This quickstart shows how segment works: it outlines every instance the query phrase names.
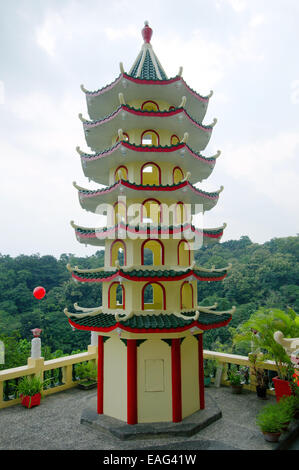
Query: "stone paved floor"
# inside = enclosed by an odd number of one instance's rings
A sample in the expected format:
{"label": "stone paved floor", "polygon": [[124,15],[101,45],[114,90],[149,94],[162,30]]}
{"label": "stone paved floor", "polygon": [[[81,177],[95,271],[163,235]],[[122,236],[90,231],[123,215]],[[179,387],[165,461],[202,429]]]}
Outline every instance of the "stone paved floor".
{"label": "stone paved floor", "polygon": [[167,439],[159,439],[128,441],[121,441],[107,434],[97,432],[80,423],[81,413],[96,393],[94,390],[84,391],[75,388],[45,397],[40,406],[29,410],[21,405],[16,405],[0,411],[0,450],[16,450],[20,449],[41,450],[101,450],[125,449],[127,450],[153,448],[167,444],[172,448],[179,450],[184,450],[184,443],[188,441],[187,447],[192,446],[196,449],[206,449],[211,448],[221,450],[232,448],[247,450],[271,450],[276,445],[266,442],[255,424],[256,415],[263,405],[275,400],[273,396],[266,401],[258,399],[254,393],[245,391],[240,395],[233,395],[229,388],[224,387],[218,388],[212,387],[205,390],[216,403],[222,411],[223,417],[217,421],[190,438],[182,437]]}

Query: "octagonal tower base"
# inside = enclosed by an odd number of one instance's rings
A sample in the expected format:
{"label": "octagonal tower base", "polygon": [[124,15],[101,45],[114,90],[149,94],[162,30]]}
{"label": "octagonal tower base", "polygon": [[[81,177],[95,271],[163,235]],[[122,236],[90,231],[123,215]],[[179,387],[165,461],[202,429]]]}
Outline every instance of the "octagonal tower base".
{"label": "octagonal tower base", "polygon": [[195,335],[188,332],[178,332],[161,335],[153,335],[149,334],[137,339],[133,335],[127,334],[125,338],[118,336],[115,331],[110,337],[98,335],[98,389],[96,410],[99,415],[103,414],[131,425],[142,423],[170,422],[177,423],[201,409],[205,409],[203,365],[202,333]]}
{"label": "octagonal tower base", "polygon": [[206,400],[206,406],[204,410],[200,410],[185,418],[180,423],[167,422],[145,423],[139,423],[134,425],[130,425],[120,420],[104,415],[99,415],[96,411],[96,397],[92,397],[89,401],[88,407],[85,408],[82,413],[80,423],[91,427],[93,430],[107,433],[121,440],[151,439],[158,438],[189,437],[197,433],[222,417],[222,412],[212,398],[207,393]]}

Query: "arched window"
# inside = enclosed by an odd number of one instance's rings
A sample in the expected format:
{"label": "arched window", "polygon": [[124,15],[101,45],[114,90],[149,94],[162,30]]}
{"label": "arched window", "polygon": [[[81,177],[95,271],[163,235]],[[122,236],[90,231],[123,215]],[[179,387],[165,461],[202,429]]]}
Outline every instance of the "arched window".
{"label": "arched window", "polygon": [[163,243],[159,240],[153,240],[149,239],[151,240],[146,240],[142,243],[141,250],[141,265],[150,265],[157,266],[164,265],[164,247]]}
{"label": "arched window", "polygon": [[178,265],[181,266],[190,266],[191,262],[190,246],[187,240],[181,240],[178,244],[177,251],[178,261]]}
{"label": "arched window", "polygon": [[159,107],[157,103],[153,101],[147,100],[149,101],[146,101],[142,104],[141,109],[145,111],[159,111]]}
{"label": "arched window", "polygon": [[114,178],[115,182],[118,182],[120,179],[124,180],[128,180],[128,171],[126,167],[122,165],[117,168],[114,173]]}
{"label": "arched window", "polygon": [[165,289],[163,285],[158,282],[149,282],[145,284],[142,290],[142,310],[154,309],[155,310],[166,310],[166,298]]}
{"label": "arched window", "polygon": [[154,130],[149,129],[144,131],[141,136],[141,144],[144,146],[159,146],[159,134]]}
{"label": "arched window", "polygon": [[180,167],[176,166],[178,167],[174,167],[173,172],[173,184],[177,184],[183,180],[184,176],[183,172]]}
{"label": "arched window", "polygon": [[141,209],[141,222],[150,222],[154,224],[160,224],[162,220],[162,211],[161,204],[158,200],[154,199],[148,199],[144,201],[143,201]]}
{"label": "arched window", "polygon": [[170,106],[169,109],[169,111],[171,111],[175,110],[175,106]]}
{"label": "arched window", "polygon": [[181,225],[187,222],[187,210],[184,203],[180,201],[176,204],[176,223],[177,225]]}
{"label": "arched window", "polygon": [[180,291],[180,305],[181,309],[193,309],[194,307],[193,294],[193,288],[192,284],[187,281],[184,281],[181,286]]}
{"label": "arched window", "polygon": [[121,223],[121,222],[125,224],[126,224],[126,206],[124,202],[123,201],[119,201],[114,204],[114,223],[115,225]]}
{"label": "arched window", "polygon": [[172,135],[171,138],[171,145],[175,145],[179,143],[180,141],[179,137],[176,135]]}
{"label": "arched window", "polygon": [[110,248],[110,265],[115,267],[115,263],[117,259],[118,260],[121,267],[122,266],[126,265],[126,246],[124,241],[122,240],[114,240]]}
{"label": "arched window", "polygon": [[144,185],[160,185],[161,183],[161,171],[160,166],[153,162],[146,162],[141,168],[141,184]]}
{"label": "arched window", "polygon": [[112,282],[109,287],[108,294],[108,308],[113,309],[125,309],[125,289],[123,285],[118,282]]}

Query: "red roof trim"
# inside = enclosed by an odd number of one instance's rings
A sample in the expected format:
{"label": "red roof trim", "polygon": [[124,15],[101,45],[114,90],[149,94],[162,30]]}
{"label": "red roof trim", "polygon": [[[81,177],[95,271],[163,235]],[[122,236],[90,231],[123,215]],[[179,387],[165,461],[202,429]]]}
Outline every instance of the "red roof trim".
{"label": "red roof trim", "polygon": [[[82,239],[89,238],[99,238],[100,234],[103,235],[103,239],[111,233],[118,231],[120,229],[125,230],[129,232],[140,234],[151,234],[153,233],[158,234],[162,233],[162,234],[166,232],[170,234],[183,232],[190,229],[190,224],[185,227],[179,226],[174,230],[169,228],[168,230],[154,230],[150,228],[146,230],[136,230],[133,228],[127,227],[123,224],[121,222],[118,226],[110,227],[109,230],[97,233],[97,235],[92,233],[86,234],[81,233],[79,230],[75,228],[76,235]],[[199,230],[191,226],[191,231],[198,233],[206,237],[215,238],[219,238],[223,236],[223,230],[217,234],[214,234],[206,232],[203,230]],[[92,230],[96,229],[89,229]]]}
{"label": "red roof trim", "polygon": [[168,281],[168,282],[181,280],[191,276],[194,276],[197,280],[202,281],[212,281],[214,282],[223,280],[226,277],[227,273],[219,277],[215,278],[210,278],[202,277],[197,275],[192,271],[188,273],[173,277],[168,277],[164,276],[160,277],[143,277],[131,276],[128,274],[121,273],[118,271],[111,276],[104,278],[85,278],[79,277],[72,273],[72,277],[76,279],[81,282],[106,282],[111,280],[119,276],[126,279],[133,281],[142,282],[149,282]]}
{"label": "red roof trim", "polygon": [[175,77],[171,79],[165,80],[145,80],[132,77],[126,74],[123,74],[124,78],[125,78],[130,81],[140,84],[155,85],[165,85],[179,81],[182,78],[180,77]]}
{"label": "red roof trim", "polygon": [[184,327],[164,329],[150,329],[142,328],[144,329],[133,328],[127,327],[122,324],[118,322],[113,326],[109,327],[91,327],[87,326],[79,325],[70,319],[68,319],[69,323],[73,326],[80,330],[91,331],[106,332],[110,332],[117,328],[119,328],[125,331],[135,333],[173,333],[182,332],[192,328],[193,327],[197,327],[205,331],[225,326],[231,321],[232,317],[231,316],[228,320],[221,322],[208,325],[203,325],[197,321],[193,321],[191,324]]}

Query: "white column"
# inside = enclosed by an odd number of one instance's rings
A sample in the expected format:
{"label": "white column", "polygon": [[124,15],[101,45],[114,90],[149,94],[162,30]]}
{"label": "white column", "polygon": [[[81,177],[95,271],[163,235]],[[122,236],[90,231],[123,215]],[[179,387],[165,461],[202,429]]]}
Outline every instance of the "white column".
{"label": "white column", "polygon": [[91,336],[90,345],[93,346],[98,346],[98,335],[95,331],[91,331]]}
{"label": "white column", "polygon": [[31,358],[34,359],[39,359],[41,356],[41,339],[38,337],[34,337],[31,341]]}

